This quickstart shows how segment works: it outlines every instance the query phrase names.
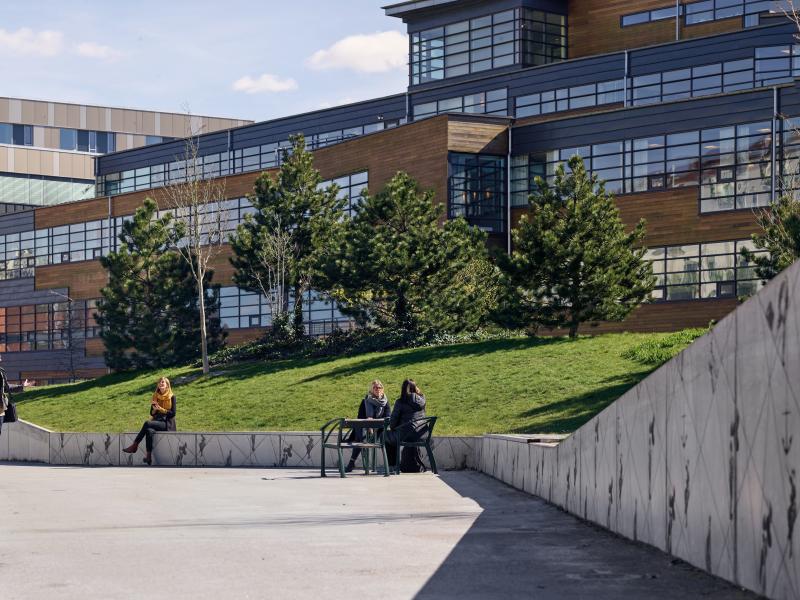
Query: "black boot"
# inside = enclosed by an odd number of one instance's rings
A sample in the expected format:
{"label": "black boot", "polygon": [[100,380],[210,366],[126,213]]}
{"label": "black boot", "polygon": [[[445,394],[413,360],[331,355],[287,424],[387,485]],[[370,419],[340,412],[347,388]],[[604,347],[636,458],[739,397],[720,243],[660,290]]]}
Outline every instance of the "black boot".
{"label": "black boot", "polygon": [[345,468],[345,472],[348,473],[352,472],[353,471],[355,466],[355,462],[351,460],[352,461],[349,461]]}

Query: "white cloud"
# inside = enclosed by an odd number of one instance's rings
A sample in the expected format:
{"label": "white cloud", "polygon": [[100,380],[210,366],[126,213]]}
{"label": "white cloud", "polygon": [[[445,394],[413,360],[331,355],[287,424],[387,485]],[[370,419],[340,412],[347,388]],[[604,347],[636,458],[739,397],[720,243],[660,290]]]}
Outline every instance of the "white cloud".
{"label": "white cloud", "polygon": [[0,29],[0,55],[6,51],[12,55],[27,55],[47,57],[55,56],[61,52],[63,44],[63,34],[58,31],[47,30],[35,31],[26,27],[11,31]]}
{"label": "white cloud", "polygon": [[123,53],[109,46],[99,44],[92,42],[83,42],[75,45],[75,51],[79,56],[107,61],[114,61],[122,56]]}
{"label": "white cloud", "polygon": [[366,73],[376,73],[385,72],[397,69],[405,69],[407,61],[408,49],[407,37],[398,31],[387,31],[364,35],[352,35],[338,41],[327,49],[318,50],[306,62],[311,68],[323,70],[328,69],[349,69]]}
{"label": "white cloud", "polygon": [[298,89],[297,83],[293,78],[281,79],[276,76],[269,74],[263,74],[256,79],[248,75],[241,78],[235,81],[232,86],[234,90],[250,94],[274,92],[273,93],[290,91]]}

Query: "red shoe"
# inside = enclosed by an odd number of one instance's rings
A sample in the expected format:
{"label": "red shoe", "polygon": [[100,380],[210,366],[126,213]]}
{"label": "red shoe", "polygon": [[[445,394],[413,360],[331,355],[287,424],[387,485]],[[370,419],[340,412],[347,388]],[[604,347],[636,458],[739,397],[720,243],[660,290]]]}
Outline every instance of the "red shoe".
{"label": "red shoe", "polygon": [[134,443],[129,446],[123,449],[122,451],[126,453],[132,454],[137,452],[138,448],[138,444]]}

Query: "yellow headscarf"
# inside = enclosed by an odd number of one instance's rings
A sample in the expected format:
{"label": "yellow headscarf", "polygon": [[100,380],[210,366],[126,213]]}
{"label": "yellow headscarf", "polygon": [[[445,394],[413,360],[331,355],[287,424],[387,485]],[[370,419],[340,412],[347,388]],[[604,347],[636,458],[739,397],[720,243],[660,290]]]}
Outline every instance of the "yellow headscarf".
{"label": "yellow headscarf", "polygon": [[158,390],[158,384],[155,391],[153,394],[152,398],[164,412],[168,412],[172,407],[172,398],[173,394],[170,381],[166,378],[162,378],[166,383],[166,390],[162,393]]}

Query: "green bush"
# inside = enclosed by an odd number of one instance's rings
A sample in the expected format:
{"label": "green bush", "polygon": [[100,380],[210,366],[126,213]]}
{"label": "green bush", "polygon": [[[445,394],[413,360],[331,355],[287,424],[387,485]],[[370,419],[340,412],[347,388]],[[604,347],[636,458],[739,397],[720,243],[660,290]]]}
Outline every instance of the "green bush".
{"label": "green bush", "polygon": [[296,341],[273,337],[268,334],[263,338],[255,341],[224,348],[210,357],[210,364],[221,365],[244,361],[304,358],[341,357],[407,348],[428,347],[464,343],[517,338],[524,335],[522,331],[506,329],[483,329],[471,332],[440,334],[421,334],[393,328],[359,328],[347,331],[336,330],[327,336],[318,338],[306,338]]}
{"label": "green bush", "polygon": [[641,365],[654,366],[661,365],[679,353],[695,340],[710,331],[710,326],[706,328],[693,328],[680,331],[658,338],[653,338],[630,348],[621,354],[622,358],[633,360]]}

